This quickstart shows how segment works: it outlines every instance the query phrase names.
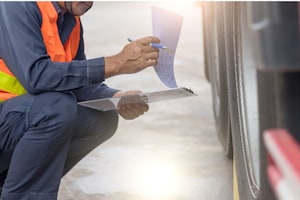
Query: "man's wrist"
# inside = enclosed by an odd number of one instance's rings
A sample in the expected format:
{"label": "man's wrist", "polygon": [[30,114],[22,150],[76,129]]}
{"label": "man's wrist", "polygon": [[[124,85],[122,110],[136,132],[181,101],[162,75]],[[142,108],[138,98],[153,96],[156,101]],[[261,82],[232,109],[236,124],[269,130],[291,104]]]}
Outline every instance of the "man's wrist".
{"label": "man's wrist", "polygon": [[124,92],[120,90],[116,92],[112,97],[119,97],[124,95]]}
{"label": "man's wrist", "polygon": [[109,56],[104,58],[105,62],[105,78],[108,78],[118,74],[120,74],[120,70],[122,65],[122,60],[117,57],[119,56],[115,55],[113,56]]}

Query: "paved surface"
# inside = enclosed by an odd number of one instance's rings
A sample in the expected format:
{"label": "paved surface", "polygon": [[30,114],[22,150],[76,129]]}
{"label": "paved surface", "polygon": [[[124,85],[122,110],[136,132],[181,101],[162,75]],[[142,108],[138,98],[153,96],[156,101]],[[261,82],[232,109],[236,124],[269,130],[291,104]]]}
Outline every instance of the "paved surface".
{"label": "paved surface", "polygon": [[[114,137],[99,147],[83,160],[63,179],[59,195],[59,200],[157,200],[227,200],[232,199],[232,165],[223,154],[215,132],[212,113],[211,96],[209,85],[204,78],[201,19],[201,9],[190,3],[167,3],[163,4],[156,2],[154,4],[174,10],[180,13],[185,17],[175,59],[175,72],[178,85],[193,89],[199,96],[150,104],[150,111],[138,119],[132,121],[120,120],[119,128]],[[95,2],[94,7],[82,19],[85,28],[86,46],[87,56],[91,58],[99,56],[105,56],[118,53],[127,42],[127,37],[138,38],[151,34],[151,14],[150,9],[153,4],[146,2]],[[112,78],[106,81],[110,86],[124,90],[131,89],[137,89],[147,92],[166,89],[158,79],[153,69],[149,68],[138,74],[132,75],[124,75]]]}

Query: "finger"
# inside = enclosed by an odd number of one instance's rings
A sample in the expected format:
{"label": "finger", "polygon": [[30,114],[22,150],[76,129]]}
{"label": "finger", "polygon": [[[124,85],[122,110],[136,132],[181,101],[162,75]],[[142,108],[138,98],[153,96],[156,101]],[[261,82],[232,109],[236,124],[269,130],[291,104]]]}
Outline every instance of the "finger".
{"label": "finger", "polygon": [[136,115],[137,116],[143,115],[144,113],[148,111],[149,107],[148,104],[135,104],[135,106],[134,104],[135,108],[132,108],[132,113],[133,111]]}
{"label": "finger", "polygon": [[129,104],[131,105],[126,105],[122,106],[119,110],[119,114],[125,119],[130,120],[134,119],[142,115],[146,112],[147,112],[149,108],[148,104]]}
{"label": "finger", "polygon": [[127,106],[128,111],[130,111],[131,115],[132,116],[136,116],[136,117],[140,115],[144,114],[144,112],[140,105],[134,104],[129,106]]}
{"label": "finger", "polygon": [[145,54],[144,59],[148,60],[149,59],[158,59],[159,55],[159,53],[157,52],[153,52]]}
{"label": "finger", "polygon": [[145,37],[138,40],[137,41],[144,45],[149,45],[151,43],[160,43],[160,42],[159,38],[158,38],[154,36],[147,36],[149,37]]}
{"label": "finger", "polygon": [[143,52],[148,53],[153,52],[157,52],[158,54],[159,50],[158,48],[155,48],[149,45],[147,45],[143,47]]}
{"label": "finger", "polygon": [[133,117],[129,112],[128,114],[128,110],[124,109],[126,110],[123,109],[122,111],[120,108],[119,113],[124,119],[130,120],[128,119],[134,119],[134,115]]}
{"label": "finger", "polygon": [[132,109],[130,105],[124,105],[126,106],[122,106],[120,110],[120,113],[122,113],[122,116],[126,119],[133,119],[137,117],[138,115],[134,109]]}
{"label": "finger", "polygon": [[149,105],[147,104],[142,104],[142,109],[145,113],[146,112],[149,110]]}
{"label": "finger", "polygon": [[146,59],[145,66],[145,67],[154,66],[158,64],[158,61],[155,59],[148,59],[147,61]]}
{"label": "finger", "polygon": [[145,103],[136,103],[138,104],[134,104],[135,108],[140,110],[144,112],[147,111],[148,111],[149,107],[149,105]]}
{"label": "finger", "polygon": [[131,117],[136,116],[136,117],[144,114],[144,112],[148,110],[148,105],[146,104],[132,104],[124,106],[124,109],[127,109],[128,115],[129,113]]}

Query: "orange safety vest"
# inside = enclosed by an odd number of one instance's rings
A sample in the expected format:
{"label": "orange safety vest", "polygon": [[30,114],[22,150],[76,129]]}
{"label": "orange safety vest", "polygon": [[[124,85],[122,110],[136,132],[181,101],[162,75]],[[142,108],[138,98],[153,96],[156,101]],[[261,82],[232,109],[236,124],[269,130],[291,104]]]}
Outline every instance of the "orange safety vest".
{"label": "orange safety vest", "polygon": [[[57,24],[58,15],[56,10],[52,3],[53,2],[49,2],[37,1],[37,4],[40,10],[42,16],[42,20],[41,31],[43,39],[47,52],[50,57],[51,61],[56,62],[69,62],[74,59],[77,53],[79,45],[80,39],[80,21],[79,17],[75,17],[76,21],[76,24],[71,33],[65,44],[62,44],[59,35]],[[8,68],[3,59],[0,59],[0,101],[4,101],[10,98],[23,94],[27,93],[25,89],[13,74]]]}

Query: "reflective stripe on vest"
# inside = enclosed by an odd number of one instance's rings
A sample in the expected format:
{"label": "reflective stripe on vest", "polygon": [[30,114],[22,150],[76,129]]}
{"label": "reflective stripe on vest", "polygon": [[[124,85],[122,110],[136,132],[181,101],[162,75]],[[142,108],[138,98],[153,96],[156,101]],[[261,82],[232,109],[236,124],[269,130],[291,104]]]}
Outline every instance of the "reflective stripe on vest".
{"label": "reflective stripe on vest", "polygon": [[[58,16],[57,12],[52,2],[46,2],[38,1],[37,4],[40,10],[42,18],[41,32],[46,49],[47,53],[50,57],[51,61],[56,62],[69,62],[74,59],[77,53],[79,45],[80,39],[80,21],[79,17],[75,17],[76,21],[76,24],[67,40],[63,45],[60,38],[57,26],[57,22]],[[3,60],[0,58],[0,102],[16,96],[27,93],[26,91],[19,81],[17,79],[10,71]]]}
{"label": "reflective stripe on vest", "polygon": [[[4,62],[1,58],[0,60],[0,101],[2,101],[8,98],[15,97],[13,96],[20,95],[26,93],[26,91],[24,88],[13,74],[9,71]],[[12,95],[9,95],[10,94]]]}

